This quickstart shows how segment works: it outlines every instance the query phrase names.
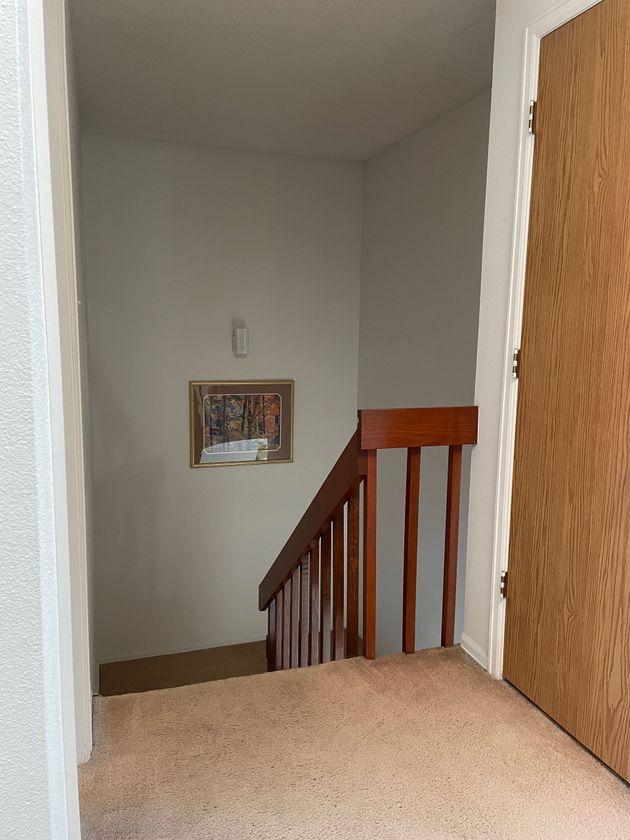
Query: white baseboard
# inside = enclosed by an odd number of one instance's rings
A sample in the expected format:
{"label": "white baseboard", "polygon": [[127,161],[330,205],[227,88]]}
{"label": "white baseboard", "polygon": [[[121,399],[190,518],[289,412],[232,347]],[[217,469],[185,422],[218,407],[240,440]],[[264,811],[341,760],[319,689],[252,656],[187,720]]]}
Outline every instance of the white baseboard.
{"label": "white baseboard", "polygon": [[471,638],[464,633],[462,633],[461,640],[461,648],[482,667],[486,670],[488,670],[488,654]]}

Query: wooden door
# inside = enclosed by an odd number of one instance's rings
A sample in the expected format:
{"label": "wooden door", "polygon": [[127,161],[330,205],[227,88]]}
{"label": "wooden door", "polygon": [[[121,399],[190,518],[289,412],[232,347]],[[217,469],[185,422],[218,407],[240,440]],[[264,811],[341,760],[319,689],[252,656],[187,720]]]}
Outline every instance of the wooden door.
{"label": "wooden door", "polygon": [[520,366],[508,585],[504,676],[625,779],[630,779],[630,1],[605,0],[547,37],[542,42],[532,201]]}

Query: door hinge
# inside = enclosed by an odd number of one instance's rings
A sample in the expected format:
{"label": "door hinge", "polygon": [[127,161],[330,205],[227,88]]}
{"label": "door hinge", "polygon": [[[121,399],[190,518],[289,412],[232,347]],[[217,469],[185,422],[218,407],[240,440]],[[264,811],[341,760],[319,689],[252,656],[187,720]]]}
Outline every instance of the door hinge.
{"label": "door hinge", "polygon": [[530,100],[529,110],[528,129],[529,134],[534,135],[536,134],[536,127],[537,105],[537,100]]}
{"label": "door hinge", "polygon": [[500,597],[504,599],[507,597],[508,574],[508,570],[501,572],[500,585]]}
{"label": "door hinge", "polygon": [[512,361],[512,376],[514,379],[518,379],[520,374],[520,348],[514,350]]}

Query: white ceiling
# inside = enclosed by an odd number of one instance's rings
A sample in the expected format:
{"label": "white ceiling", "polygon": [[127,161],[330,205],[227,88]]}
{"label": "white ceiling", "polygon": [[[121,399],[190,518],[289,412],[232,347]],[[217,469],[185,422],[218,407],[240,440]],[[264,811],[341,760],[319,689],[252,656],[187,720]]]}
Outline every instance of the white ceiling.
{"label": "white ceiling", "polygon": [[83,128],[89,132],[209,144],[222,147],[363,160],[490,87],[495,0],[71,0],[74,42]]}

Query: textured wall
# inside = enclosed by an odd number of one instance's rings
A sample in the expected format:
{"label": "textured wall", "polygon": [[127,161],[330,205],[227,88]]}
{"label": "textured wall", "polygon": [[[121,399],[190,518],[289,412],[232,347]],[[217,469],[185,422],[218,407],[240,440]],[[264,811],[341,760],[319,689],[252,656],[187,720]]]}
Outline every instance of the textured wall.
{"label": "textured wall", "polygon": [[[62,840],[69,836],[65,782],[72,786],[72,776],[64,777],[64,745],[62,733],[59,620],[55,535],[49,384],[36,189],[26,0],[7,0],[0,15],[0,168],[2,172],[0,203],[0,511],[0,837],[10,840]],[[28,5],[35,14],[36,2]]]}
{"label": "textured wall", "polygon": [[[100,661],[242,642],[265,637],[266,619],[257,609],[257,587],[356,427],[362,168],[357,164],[218,150],[207,147],[87,136],[83,148],[96,583],[96,645]],[[296,380],[294,464],[190,470],[189,464],[188,380],[193,379],[259,379],[290,378]],[[252,334],[249,358],[234,358],[231,347],[232,318],[244,318]]]}
{"label": "textured wall", "polygon": [[[365,174],[364,225],[361,294],[359,397],[361,407],[391,407],[472,404],[473,397],[490,95],[485,93],[367,163]],[[398,450],[379,454],[378,585],[378,646],[381,653],[401,650],[403,526],[405,481],[405,452]],[[443,448],[423,451],[417,616],[417,647],[431,647],[440,642],[447,451]],[[457,624],[458,635],[462,618],[469,453],[464,458]]]}

